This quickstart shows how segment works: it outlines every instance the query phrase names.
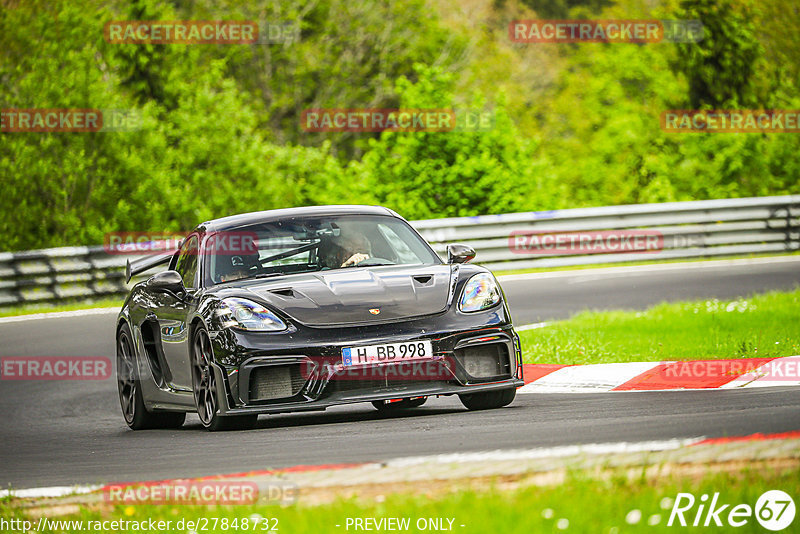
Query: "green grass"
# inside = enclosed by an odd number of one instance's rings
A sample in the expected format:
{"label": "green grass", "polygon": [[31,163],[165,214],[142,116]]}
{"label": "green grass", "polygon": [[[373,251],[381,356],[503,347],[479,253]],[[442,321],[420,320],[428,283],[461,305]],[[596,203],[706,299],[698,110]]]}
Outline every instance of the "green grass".
{"label": "green grass", "polygon": [[585,364],[642,361],[768,357],[800,355],[800,289],[788,292],[773,292],[730,301],[708,300],[659,304],[645,311],[582,312],[569,319],[541,329],[520,332],[525,363]]}
{"label": "green grass", "polygon": [[512,269],[506,270],[494,269],[493,272],[498,276],[504,276],[520,274],[562,271],[585,270],[620,267],[664,264],[685,263],[694,263],[727,260],[735,260],[779,257],[800,255],[800,252],[789,252],[781,254],[770,253],[766,254],[752,254],[744,256],[740,255],[697,258],[679,258],[664,260],[656,259],[628,262],[566,266],[556,267],[545,267],[522,269]]}
{"label": "green grass", "polygon": [[121,308],[125,298],[115,298],[101,299],[89,301],[77,301],[62,303],[51,303],[31,304],[15,307],[0,309],[0,317],[17,316],[44,313],[71,311],[95,308],[112,307]]}
{"label": "green grass", "polygon": [[[190,532],[188,528],[176,529],[177,521],[207,518],[207,532],[224,532],[223,528],[212,529],[214,518],[249,519],[248,531],[253,532],[251,516],[256,513],[262,518],[276,518],[279,533],[295,534],[341,532],[355,532],[352,526],[346,530],[347,518],[410,518],[412,526],[408,532],[420,532],[413,525],[421,518],[451,518],[455,533],[575,533],[610,534],[636,532],[664,532],[709,530],[701,528],[666,527],[673,501],[679,492],[692,492],[698,500],[693,509],[684,516],[692,522],[701,494],[720,493],[718,504],[731,504],[721,516],[723,522],[732,507],[740,503],[754,507],[759,496],[767,490],[779,489],[796,498],[800,493],[800,482],[795,465],[779,470],[754,468],[734,473],[726,472],[707,473],[690,477],[673,475],[656,478],[641,476],[625,476],[620,472],[606,472],[604,477],[592,478],[580,473],[569,474],[563,483],[552,486],[527,486],[504,491],[492,486],[481,491],[463,490],[430,495],[424,492],[389,494],[375,500],[351,498],[315,506],[304,505],[303,500],[288,506],[230,506],[226,507],[141,505],[90,509],[85,507],[72,514],[48,518],[60,520],[163,520],[172,522],[168,532]],[[25,517],[21,508],[6,503],[0,506],[0,516],[6,519]],[[752,516],[737,532],[765,532]],[[78,532],[74,526],[57,531]],[[710,530],[728,531],[732,528],[726,526]],[[228,532],[245,532],[240,526]],[[796,517],[793,526],[800,522]]]}

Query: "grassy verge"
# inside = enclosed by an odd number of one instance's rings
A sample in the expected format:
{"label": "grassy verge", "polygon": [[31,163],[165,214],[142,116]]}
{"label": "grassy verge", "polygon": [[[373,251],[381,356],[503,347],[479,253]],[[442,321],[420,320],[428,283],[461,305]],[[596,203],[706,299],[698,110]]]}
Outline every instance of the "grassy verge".
{"label": "grassy verge", "polygon": [[0,317],[4,317],[56,312],[71,311],[95,308],[112,307],[120,308],[125,298],[112,298],[89,301],[81,301],[53,304],[49,303],[33,304],[9,308],[0,309]]}
{"label": "grassy verge", "polygon": [[800,354],[800,289],[789,292],[774,292],[731,301],[706,300],[675,303],[663,303],[644,311],[581,312],[572,318],[541,329],[521,332],[525,363],[582,364],[685,359],[711,359],[789,356]]}
{"label": "grassy verge", "polygon": [[[723,532],[732,529],[725,522],[729,511],[734,505],[745,504],[754,507],[760,495],[769,490],[779,489],[796,498],[800,493],[800,482],[795,465],[787,468],[755,468],[732,472],[710,472],[702,469],[691,474],[673,474],[654,478],[611,471],[600,477],[591,477],[580,472],[569,474],[563,484],[548,486],[517,486],[510,490],[500,489],[497,483],[482,491],[458,490],[444,494],[397,493],[380,496],[374,500],[351,498],[314,506],[303,505],[302,496],[297,504],[286,506],[252,506],[220,507],[192,506],[131,506],[82,508],[50,518],[47,509],[26,513],[11,502],[0,506],[0,516],[7,520],[25,518],[37,522],[39,515],[60,521],[80,520],[82,524],[64,525],[43,532],[88,530],[89,522],[120,519],[130,521],[171,521],[165,532],[230,532],[261,531],[264,519],[280,533],[295,534],[357,531],[347,518],[408,518],[410,527],[405,531],[418,533],[417,522],[437,518],[454,532],[463,533],[562,532],[608,534],[635,532],[663,532],[708,530],[667,526],[674,500],[679,492],[693,493],[697,500],[695,506],[684,514],[690,524],[694,519],[702,494],[712,495],[719,491],[718,505],[731,504],[721,516],[723,527],[711,527]],[[736,532],[765,532],[753,516]],[[186,521],[205,522],[206,528],[187,528]],[[228,529],[223,528],[222,518],[226,518]],[[237,519],[237,529],[229,526]]]}
{"label": "grassy verge", "polygon": [[559,271],[586,270],[607,268],[663,264],[686,263],[697,263],[726,260],[735,260],[792,256],[800,255],[800,252],[790,252],[783,254],[753,254],[744,256],[740,255],[734,256],[726,256],[699,258],[678,258],[666,260],[662,259],[661,260],[655,259],[640,261],[599,264],[552,267],[501,270],[497,269],[493,270],[494,274],[498,276]]}

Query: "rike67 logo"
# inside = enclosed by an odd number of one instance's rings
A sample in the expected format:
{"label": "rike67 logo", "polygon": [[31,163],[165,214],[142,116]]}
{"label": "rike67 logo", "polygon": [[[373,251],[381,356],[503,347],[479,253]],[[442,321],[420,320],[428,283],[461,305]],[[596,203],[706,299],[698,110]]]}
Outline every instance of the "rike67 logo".
{"label": "rike67 logo", "polygon": [[754,518],[762,527],[771,531],[782,531],[791,525],[795,517],[796,511],[795,504],[791,496],[780,490],[768,490],[757,499],[754,508],[745,503],[735,504],[725,503],[720,499],[720,495],[717,491],[711,496],[704,494],[697,500],[692,493],[678,493],[670,514],[667,526],[685,526],[721,527],[725,526],[737,528],[746,525]]}

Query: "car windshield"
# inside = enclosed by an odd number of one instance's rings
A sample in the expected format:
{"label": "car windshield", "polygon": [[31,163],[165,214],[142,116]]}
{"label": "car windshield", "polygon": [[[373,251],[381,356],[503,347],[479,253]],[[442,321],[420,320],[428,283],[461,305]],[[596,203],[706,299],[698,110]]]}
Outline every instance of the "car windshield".
{"label": "car windshield", "polygon": [[212,285],[248,278],[278,276],[284,274],[385,265],[440,264],[440,259],[407,223],[395,217],[385,216],[347,215],[348,216],[298,217],[262,223],[210,234],[204,245],[208,277]]}

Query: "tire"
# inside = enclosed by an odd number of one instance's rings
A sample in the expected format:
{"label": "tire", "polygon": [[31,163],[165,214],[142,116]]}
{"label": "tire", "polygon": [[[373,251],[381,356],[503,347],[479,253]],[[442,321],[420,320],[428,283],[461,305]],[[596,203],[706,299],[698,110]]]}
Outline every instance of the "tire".
{"label": "tire", "polygon": [[118,333],[116,347],[117,353],[116,364],[118,389],[121,407],[125,421],[132,430],[155,429],[178,429],[184,424],[186,414],[181,412],[152,412],[147,409],[144,403],[141,385],[131,332],[127,324],[123,324]]}
{"label": "tire", "polygon": [[515,387],[500,390],[481,393],[477,393],[466,395],[459,395],[460,400],[465,407],[470,410],[482,410],[499,408],[509,405],[514,399],[517,391]]}
{"label": "tire", "polygon": [[379,412],[390,413],[422,406],[427,401],[427,397],[420,397],[422,398],[408,399],[403,399],[399,401],[392,402],[382,401],[373,401],[372,404]]}
{"label": "tire", "polygon": [[204,428],[210,431],[245,430],[253,428],[257,421],[257,415],[232,416],[223,416],[219,414],[219,392],[211,363],[213,359],[213,347],[207,332],[204,328],[200,327],[194,332],[192,347],[192,379],[195,404],[200,421]]}

